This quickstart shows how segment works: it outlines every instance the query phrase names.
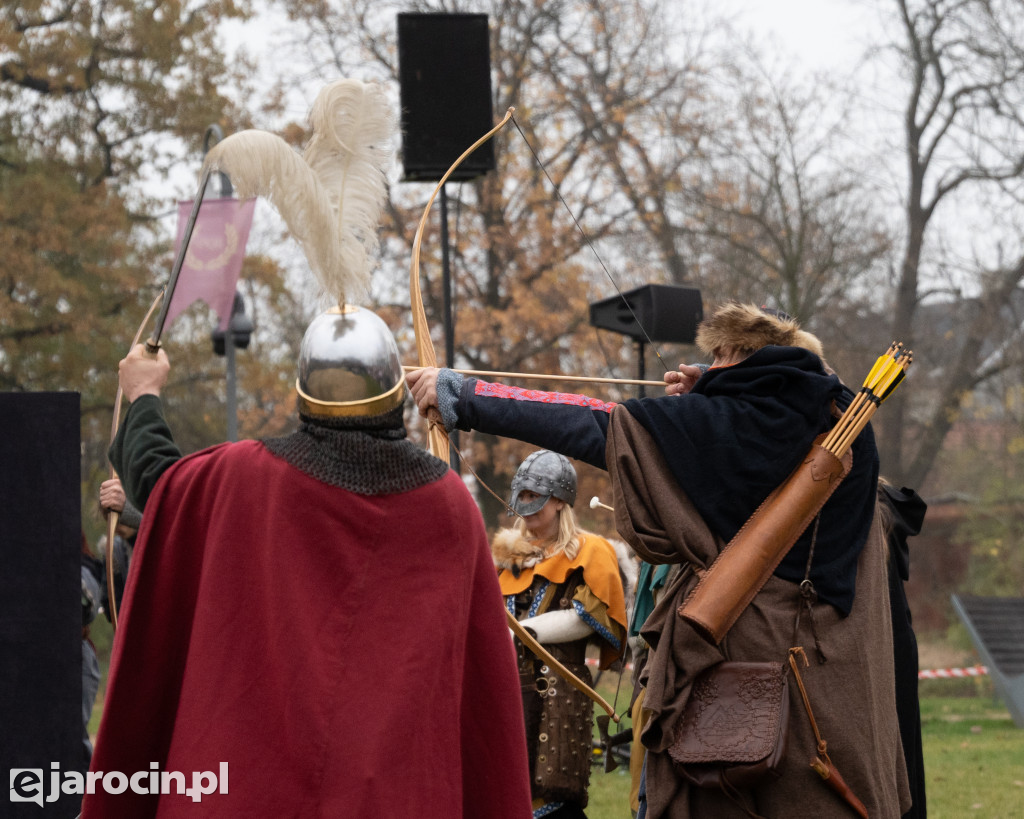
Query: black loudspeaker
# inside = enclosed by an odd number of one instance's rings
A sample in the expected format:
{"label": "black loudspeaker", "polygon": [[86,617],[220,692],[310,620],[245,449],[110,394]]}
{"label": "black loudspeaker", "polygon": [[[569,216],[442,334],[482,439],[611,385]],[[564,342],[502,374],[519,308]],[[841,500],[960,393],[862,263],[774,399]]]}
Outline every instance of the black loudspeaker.
{"label": "black loudspeaker", "polygon": [[81,772],[84,765],[82,679],[81,507],[80,454],[80,395],[69,393],[1,393],[0,400],[0,564],[3,578],[0,605],[0,776],[10,776],[10,797],[0,799],[0,817],[74,817],[80,809],[81,796],[53,792],[54,777],[63,784],[65,772]]}
{"label": "black loudspeaker", "polygon": [[694,343],[697,326],[703,318],[701,295],[699,289],[672,285],[649,284],[591,304],[590,309],[590,322],[592,326],[626,335],[640,341],[683,343]]}
{"label": "black loudspeaker", "polygon": [[[439,181],[454,161],[474,142],[493,127],[488,18],[486,14],[399,13],[398,18],[398,46],[404,179],[408,181]],[[494,146],[488,141],[466,159],[449,178],[454,181],[466,181],[495,168]]]}

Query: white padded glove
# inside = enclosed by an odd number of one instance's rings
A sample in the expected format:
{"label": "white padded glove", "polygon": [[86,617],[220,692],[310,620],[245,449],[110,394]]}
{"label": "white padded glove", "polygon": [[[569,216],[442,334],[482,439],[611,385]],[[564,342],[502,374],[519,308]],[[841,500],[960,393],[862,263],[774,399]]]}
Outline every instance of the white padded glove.
{"label": "white padded glove", "polygon": [[569,609],[548,612],[520,621],[521,625],[533,634],[541,644],[555,644],[575,641],[589,636],[594,633],[593,628],[577,615],[574,610]]}

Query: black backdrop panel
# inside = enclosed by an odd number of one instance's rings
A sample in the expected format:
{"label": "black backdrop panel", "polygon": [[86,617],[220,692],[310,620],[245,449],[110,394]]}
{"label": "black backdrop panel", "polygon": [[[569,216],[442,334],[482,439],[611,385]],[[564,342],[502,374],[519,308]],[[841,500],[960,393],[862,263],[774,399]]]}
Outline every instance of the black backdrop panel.
{"label": "black backdrop panel", "polygon": [[[81,687],[82,631],[80,567],[81,529],[80,498],[80,395],[69,393],[0,393],[0,564],[3,578],[0,602],[0,776],[15,778],[15,769],[41,770],[45,796],[49,796],[54,762],[62,773],[83,768],[83,723]],[[75,817],[80,807],[80,797],[65,795],[51,803],[17,802],[7,794],[0,796],[0,816]]]}
{"label": "black backdrop panel", "polygon": [[[404,175],[408,181],[438,181],[461,153],[494,126],[491,89],[488,18],[486,14],[440,14],[400,13],[398,17],[398,45]],[[489,141],[479,148],[457,168],[450,179],[457,181],[474,178],[496,167],[493,146]]]}

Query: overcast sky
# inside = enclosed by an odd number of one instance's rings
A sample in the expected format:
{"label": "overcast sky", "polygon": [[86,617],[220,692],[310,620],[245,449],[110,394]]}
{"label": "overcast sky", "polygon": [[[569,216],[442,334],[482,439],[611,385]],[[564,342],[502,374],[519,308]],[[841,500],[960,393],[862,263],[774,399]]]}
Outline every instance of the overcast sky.
{"label": "overcast sky", "polygon": [[877,42],[882,33],[878,10],[870,3],[847,0],[716,0],[715,8],[723,13],[734,12],[738,26],[753,32],[759,40],[769,37],[777,41],[782,49],[791,53],[811,70],[843,70],[854,66],[869,45]]}

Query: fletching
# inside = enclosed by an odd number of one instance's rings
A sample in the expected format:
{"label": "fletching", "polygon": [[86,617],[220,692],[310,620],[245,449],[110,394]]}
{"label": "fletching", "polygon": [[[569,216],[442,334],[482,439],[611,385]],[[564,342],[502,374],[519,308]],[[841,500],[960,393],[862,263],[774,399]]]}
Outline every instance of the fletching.
{"label": "fletching", "polygon": [[865,380],[864,384],[840,419],[822,442],[822,446],[841,459],[883,401],[887,399],[902,381],[913,359],[912,352],[905,350],[901,343],[893,342],[885,353],[877,359]]}

